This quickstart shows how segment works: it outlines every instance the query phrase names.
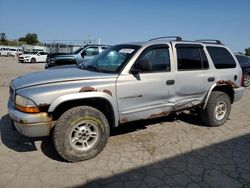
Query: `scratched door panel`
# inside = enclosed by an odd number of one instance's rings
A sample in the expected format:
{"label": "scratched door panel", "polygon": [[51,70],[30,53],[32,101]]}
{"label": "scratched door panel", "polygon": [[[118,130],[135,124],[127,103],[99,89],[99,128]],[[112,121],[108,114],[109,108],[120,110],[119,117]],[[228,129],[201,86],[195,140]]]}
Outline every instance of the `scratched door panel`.
{"label": "scratched door panel", "polygon": [[211,71],[211,63],[209,66],[209,62],[205,52],[203,46],[199,44],[180,44],[175,44],[175,50],[176,56],[175,54],[177,64],[176,81],[176,107],[175,105],[176,110],[191,107],[201,103],[206,95],[209,89],[213,84],[215,79],[215,75],[213,71]]}

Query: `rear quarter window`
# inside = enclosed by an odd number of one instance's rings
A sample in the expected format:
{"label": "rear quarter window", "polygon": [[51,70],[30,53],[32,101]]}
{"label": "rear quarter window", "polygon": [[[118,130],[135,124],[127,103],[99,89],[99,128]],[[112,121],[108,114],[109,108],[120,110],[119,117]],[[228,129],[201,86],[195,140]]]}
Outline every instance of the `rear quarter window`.
{"label": "rear quarter window", "polygon": [[213,62],[216,69],[223,69],[230,68],[234,68],[236,67],[236,63],[233,57],[229,51],[225,48],[221,47],[207,47],[207,49]]}

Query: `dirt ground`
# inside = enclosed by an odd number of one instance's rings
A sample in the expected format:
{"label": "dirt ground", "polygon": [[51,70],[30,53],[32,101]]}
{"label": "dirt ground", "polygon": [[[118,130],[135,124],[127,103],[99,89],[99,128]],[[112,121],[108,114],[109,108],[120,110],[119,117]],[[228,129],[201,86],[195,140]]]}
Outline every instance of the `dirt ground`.
{"label": "dirt ground", "polygon": [[41,138],[28,138],[20,134],[11,127],[10,119],[7,112],[8,90],[9,85],[12,79],[26,73],[37,71],[41,71],[45,68],[43,63],[31,64],[27,64],[17,63],[16,58],[6,57],[0,57],[0,115],[1,119],[0,124],[0,187],[33,187],[128,187],[227,187],[250,187],[250,89],[246,89],[243,98],[238,102],[233,104],[230,118],[224,126],[214,128],[203,126],[198,116],[187,114],[181,114],[176,118],[165,117],[147,121],[137,121],[115,129],[111,131],[111,135],[107,145],[103,152],[95,158],[90,160],[78,163],[68,163],[63,161],[54,150],[52,143],[49,137]]}

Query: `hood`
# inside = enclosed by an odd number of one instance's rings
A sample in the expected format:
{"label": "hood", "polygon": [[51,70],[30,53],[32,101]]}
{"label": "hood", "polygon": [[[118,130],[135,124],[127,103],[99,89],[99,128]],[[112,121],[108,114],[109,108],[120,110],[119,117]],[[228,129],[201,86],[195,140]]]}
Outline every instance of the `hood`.
{"label": "hood", "polygon": [[19,55],[19,57],[32,56],[34,56],[34,54],[21,54],[23,55]]}
{"label": "hood", "polygon": [[20,89],[25,87],[29,87],[38,85],[54,83],[59,82],[76,81],[81,80],[100,79],[111,78],[115,78],[119,75],[115,74],[110,74],[106,73],[94,72],[77,68],[68,68],[66,69],[55,69],[47,70],[39,72],[31,73],[17,78],[12,81],[12,85],[13,85],[15,89]]}

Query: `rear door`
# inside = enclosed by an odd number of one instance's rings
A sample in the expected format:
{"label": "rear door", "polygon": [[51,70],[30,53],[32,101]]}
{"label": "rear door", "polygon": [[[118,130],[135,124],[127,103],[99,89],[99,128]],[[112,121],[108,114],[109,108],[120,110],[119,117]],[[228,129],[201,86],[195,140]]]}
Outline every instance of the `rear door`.
{"label": "rear door", "polygon": [[[164,44],[160,45],[153,45],[145,49],[137,59],[132,67],[130,74],[122,74],[118,77],[117,82],[117,90],[118,106],[120,114],[121,123],[134,120],[152,118],[167,115],[173,108],[174,103],[173,103],[175,83],[175,75],[171,71],[172,66],[171,65],[172,53],[168,45]],[[137,73],[133,73],[133,69],[139,72]]]}
{"label": "rear door", "polygon": [[215,76],[213,72],[209,69],[209,65],[207,57],[204,50],[203,46],[199,44],[182,44],[180,43],[175,45],[175,56],[177,65],[176,80],[176,95],[175,93],[176,107],[175,105],[176,110],[181,109],[187,108],[198,104],[203,100],[207,93],[210,87],[214,84],[215,80]]}

